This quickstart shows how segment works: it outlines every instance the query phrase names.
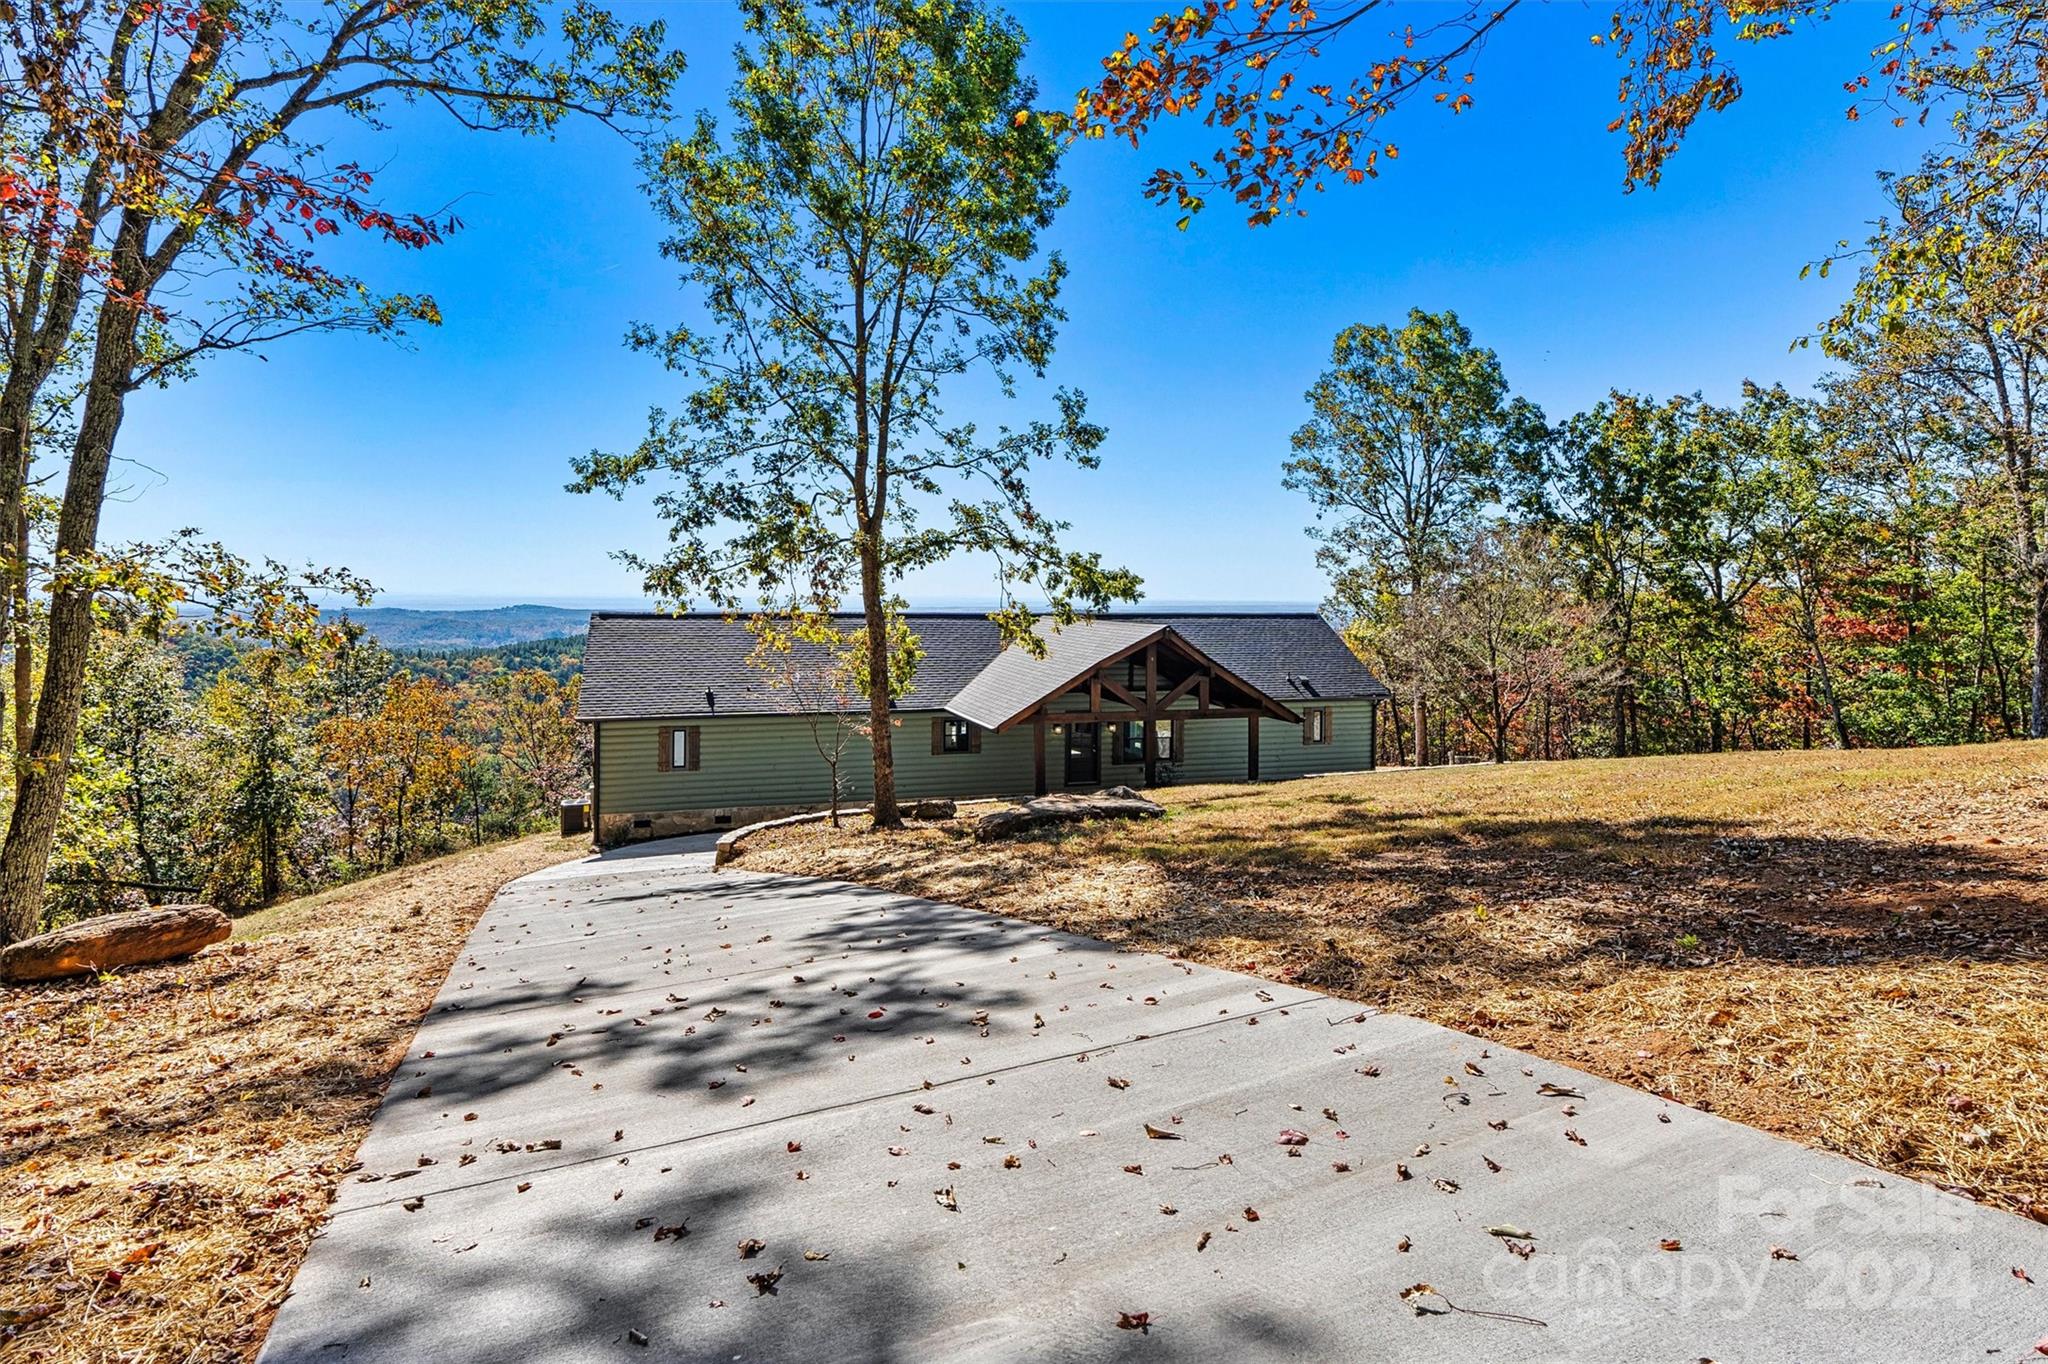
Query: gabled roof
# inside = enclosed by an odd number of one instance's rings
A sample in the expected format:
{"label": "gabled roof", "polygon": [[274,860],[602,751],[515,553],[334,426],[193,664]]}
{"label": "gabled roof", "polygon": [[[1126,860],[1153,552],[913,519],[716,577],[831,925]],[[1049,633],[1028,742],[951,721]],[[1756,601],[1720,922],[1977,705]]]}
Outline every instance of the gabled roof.
{"label": "gabled roof", "polygon": [[[593,720],[794,713],[800,708],[758,668],[747,663],[755,641],[745,619],[716,614],[597,613],[592,617],[584,657],[578,719]],[[1144,626],[1141,635],[1165,625],[1224,669],[1288,706],[1389,694],[1316,613],[1108,613],[1086,623],[1088,631],[1105,626]],[[1004,650],[998,627],[984,615],[965,613],[911,613],[904,618],[925,651],[910,692],[896,702],[897,711],[943,711]],[[1050,648],[1059,647],[1049,626],[1040,632]]]}
{"label": "gabled roof", "polygon": [[1007,647],[948,703],[947,710],[989,730],[1003,730],[1043,703],[1050,703],[1102,667],[1155,642],[1213,670],[1276,717],[1295,723],[1301,718],[1284,704],[1234,674],[1185,639],[1173,625],[1150,620],[1109,618],[1077,621],[1067,626],[1040,630],[1046,647],[1043,657],[1017,646]]}
{"label": "gabled roof", "polygon": [[1165,627],[1154,622],[1101,617],[1039,631],[1047,649],[1041,658],[1019,647],[1004,648],[946,703],[947,710],[987,729],[998,729],[1055,691],[1063,691],[1075,679],[1093,671],[1097,666],[1161,634]]}

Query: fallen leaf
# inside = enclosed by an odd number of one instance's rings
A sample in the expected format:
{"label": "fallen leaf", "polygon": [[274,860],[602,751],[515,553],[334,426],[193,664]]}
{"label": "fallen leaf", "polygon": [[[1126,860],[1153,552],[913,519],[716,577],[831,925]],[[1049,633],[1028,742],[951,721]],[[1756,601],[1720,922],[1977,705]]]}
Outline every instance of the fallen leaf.
{"label": "fallen leaf", "polygon": [[1260,1221],[1260,1215],[1255,1208],[1248,1206],[1243,1209],[1242,1217],[1245,1221],[1254,1223]]}
{"label": "fallen leaf", "polygon": [[1534,1234],[1520,1228],[1513,1224],[1500,1224],[1487,1227],[1488,1234],[1496,1237],[1520,1239],[1533,1241],[1538,1238]]}
{"label": "fallen leaf", "polygon": [[934,1191],[935,1200],[939,1206],[948,1211],[958,1212],[958,1203],[952,1185]]}
{"label": "fallen leaf", "polygon": [[748,1238],[738,1243],[738,1252],[740,1260],[746,1260],[754,1258],[765,1248],[766,1243],[758,1238]]}
{"label": "fallen leaf", "polygon": [[1114,1076],[1105,1077],[1108,1084],[1112,1087],[1120,1090],[1128,1088],[1131,1083],[1128,1079]]}
{"label": "fallen leaf", "polygon": [[1120,1312],[1116,1324],[1119,1329],[1132,1330],[1149,1333],[1149,1312]]}
{"label": "fallen leaf", "polygon": [[1144,1123],[1145,1134],[1150,1138],[1156,1140],[1184,1140],[1181,1135],[1158,1127],[1149,1123]]}
{"label": "fallen leaf", "polygon": [[1277,1144],[1288,1146],[1298,1146],[1307,1144],[1309,1139],[1306,1133],[1291,1128],[1282,1130],[1277,1139]]}
{"label": "fallen leaf", "polygon": [[751,1273],[746,1276],[747,1282],[755,1287],[758,1296],[770,1295],[776,1292],[776,1286],[783,1274],[782,1268],[778,1266],[773,1269],[755,1273]]}
{"label": "fallen leaf", "polygon": [[1677,1238],[1666,1238],[1660,1241],[1660,1249],[1667,1252],[1678,1252],[1683,1250],[1682,1242]]}
{"label": "fallen leaf", "polygon": [[1799,1255],[1786,1247],[1779,1245],[1773,1245],[1770,1249],[1770,1255],[1772,1259],[1779,1260],[1798,1261]]}
{"label": "fallen leaf", "polygon": [[822,1262],[830,1259],[830,1252],[807,1250],[802,1254],[805,1260],[811,1262]]}

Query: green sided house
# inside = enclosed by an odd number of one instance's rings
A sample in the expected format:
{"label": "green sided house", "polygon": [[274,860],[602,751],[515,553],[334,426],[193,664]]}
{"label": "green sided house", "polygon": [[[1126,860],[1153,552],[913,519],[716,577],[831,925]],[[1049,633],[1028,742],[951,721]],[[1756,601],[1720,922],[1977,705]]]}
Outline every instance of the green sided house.
{"label": "green sided house", "polygon": [[[899,799],[1027,796],[1065,789],[1267,780],[1372,768],[1376,702],[1389,694],[1316,613],[1106,614],[1058,629],[1044,624],[1045,656],[1003,645],[994,622],[979,614],[907,615],[925,653],[911,688],[895,705],[894,755]],[[578,716],[593,728],[593,824],[601,845],[726,827],[827,806],[831,773],[818,745],[831,746],[836,717],[805,708],[804,699],[750,659],[756,640],[745,620],[714,614],[595,614],[589,627]],[[848,799],[864,799],[872,781],[868,743],[856,734],[844,746],[840,777]]]}

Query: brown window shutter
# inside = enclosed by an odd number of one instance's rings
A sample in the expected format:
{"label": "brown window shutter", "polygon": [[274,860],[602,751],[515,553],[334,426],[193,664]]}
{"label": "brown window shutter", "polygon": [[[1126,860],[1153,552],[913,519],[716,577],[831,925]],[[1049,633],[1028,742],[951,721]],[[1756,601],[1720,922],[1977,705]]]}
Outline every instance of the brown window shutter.
{"label": "brown window shutter", "polygon": [[931,754],[936,755],[943,754],[944,728],[944,717],[937,717],[931,721]]}
{"label": "brown window shutter", "polygon": [[1312,708],[1302,711],[1303,720],[1300,726],[1301,742],[1305,747],[1314,743],[1313,736],[1313,719],[1315,712]]}
{"label": "brown window shutter", "polygon": [[687,768],[692,771],[699,770],[701,761],[701,727],[691,726],[686,731]]}
{"label": "brown window shutter", "polygon": [[982,732],[981,727],[970,723],[968,728],[969,740],[969,752],[974,753],[980,753],[982,746]]}
{"label": "brown window shutter", "polygon": [[1186,724],[1176,719],[1173,723],[1171,739],[1171,760],[1175,762],[1185,761],[1185,741]]}
{"label": "brown window shutter", "polygon": [[1327,744],[1334,742],[1333,720],[1334,716],[1332,708],[1324,707],[1323,712],[1323,741]]}
{"label": "brown window shutter", "polygon": [[658,770],[666,772],[672,769],[673,741],[674,729],[666,727],[657,730],[658,740]]}

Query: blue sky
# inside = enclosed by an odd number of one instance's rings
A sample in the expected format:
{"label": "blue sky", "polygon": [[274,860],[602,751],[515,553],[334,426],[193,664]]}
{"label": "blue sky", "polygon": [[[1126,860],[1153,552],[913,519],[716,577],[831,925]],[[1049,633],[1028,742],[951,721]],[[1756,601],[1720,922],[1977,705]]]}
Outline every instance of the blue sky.
{"label": "blue sky", "polygon": [[[1043,507],[1073,524],[1072,540],[1139,571],[1153,600],[1313,601],[1323,594],[1301,500],[1279,487],[1279,468],[1333,334],[1352,322],[1399,321],[1410,306],[1454,310],[1501,359],[1511,386],[1561,417],[1615,388],[1731,398],[1745,377],[1805,386],[1822,371],[1818,352],[1787,349],[1838,303],[1844,281],[1799,280],[1799,269],[1879,212],[1874,171],[1908,161],[1912,136],[1876,120],[1846,121],[1842,82],[1862,69],[1887,7],[1851,4],[1813,31],[1744,54],[1745,99],[1697,127],[1657,191],[1622,194],[1619,140],[1603,130],[1615,110],[1616,59],[1586,39],[1605,26],[1606,5],[1562,4],[1518,10],[1484,54],[1474,108],[1457,118],[1417,105],[1394,128],[1402,156],[1379,181],[1314,197],[1309,217],[1254,231],[1221,206],[1183,232],[1137,191],[1145,170],[1198,143],[1178,128],[1140,150],[1101,141],[1074,147],[1065,164],[1073,199],[1049,237],[1068,260],[1067,321],[1048,379],[1081,388],[1110,434],[1100,472],[1058,471],[1041,481]],[[565,494],[570,457],[635,441],[650,403],[675,400],[680,380],[620,344],[630,321],[670,323],[691,305],[654,250],[660,230],[642,201],[629,147],[601,129],[573,129],[551,142],[458,135],[422,111],[361,151],[394,201],[430,208],[450,202],[466,226],[448,244],[420,253],[366,250],[350,259],[381,286],[433,292],[447,319],[402,347],[354,336],[317,337],[211,363],[184,387],[136,394],[122,440],[123,490],[104,532],[118,541],[196,525],[246,554],[348,566],[370,577],[394,604],[631,601],[638,583],[608,552],[660,547],[661,530],[645,504]],[[1156,5],[1020,4],[1045,102],[1064,103],[1128,29],[1142,29]],[[681,109],[720,104],[738,23],[724,4],[672,5],[670,27],[692,58]],[[922,573],[907,586],[913,602],[950,605],[990,594],[986,565],[964,560]],[[977,387],[957,410],[993,422],[1004,414]]]}

